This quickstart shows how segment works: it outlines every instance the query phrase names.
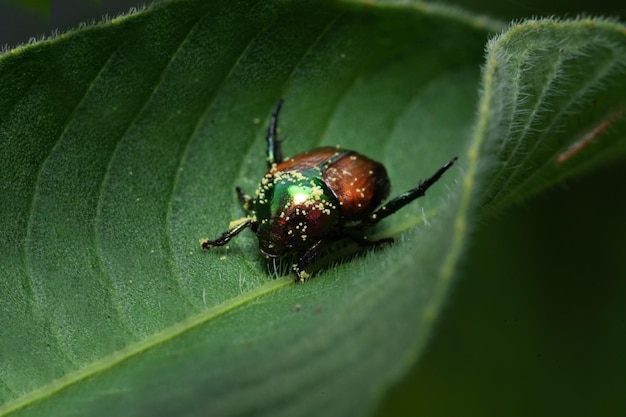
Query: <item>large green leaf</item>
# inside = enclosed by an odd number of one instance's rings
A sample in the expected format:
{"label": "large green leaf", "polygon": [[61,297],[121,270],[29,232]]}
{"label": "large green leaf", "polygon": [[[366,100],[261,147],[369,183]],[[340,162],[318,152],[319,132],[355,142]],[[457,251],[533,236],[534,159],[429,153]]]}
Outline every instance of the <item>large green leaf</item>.
{"label": "large green leaf", "polygon": [[[528,149],[511,145],[515,139],[527,145],[558,141],[561,151],[581,139],[561,128],[590,102],[606,111],[588,123],[604,121],[624,92],[623,72],[607,71],[605,78],[569,65],[552,77],[570,85],[572,93],[590,84],[589,92],[570,102],[558,94],[546,95],[537,107],[542,124],[557,116],[550,137],[540,142],[541,135],[514,136],[519,129],[502,129],[528,111],[515,109],[516,98],[540,88],[544,69],[515,58],[563,50],[567,56],[605,57],[605,65],[618,68],[624,64],[624,31],[619,25],[591,20],[570,23],[534,22],[516,27],[491,43],[480,102],[478,91],[483,45],[499,24],[423,3],[367,5],[347,3],[316,5],[301,3],[171,1],[133,15],[8,52],[0,58],[0,133],[1,189],[0,251],[3,275],[0,284],[0,415],[143,415],[358,415],[370,409],[378,396],[421,352],[450,286],[477,202],[500,201],[489,182],[512,181],[501,197],[515,199],[582,166],[572,158],[556,168],[563,175],[532,183],[533,167],[553,161],[553,154],[535,153],[520,162],[521,171],[502,170],[496,161],[512,161]],[[218,234],[241,213],[233,189],[238,184],[251,192],[264,170],[264,132],[270,110],[280,97],[285,97],[280,133],[290,136],[284,147],[289,155],[326,143],[355,149],[386,163],[396,192],[409,188],[456,154],[461,161],[424,198],[383,223],[376,233],[396,236],[397,245],[326,267],[316,278],[301,286],[268,270],[257,255],[254,235],[243,234],[226,249],[203,254],[197,240]],[[515,92],[510,86],[516,67],[526,77]],[[516,42],[528,27],[538,42]],[[615,137],[602,145],[623,151]],[[600,155],[598,147],[587,148],[588,155]],[[618,131],[620,117],[610,124]]]}

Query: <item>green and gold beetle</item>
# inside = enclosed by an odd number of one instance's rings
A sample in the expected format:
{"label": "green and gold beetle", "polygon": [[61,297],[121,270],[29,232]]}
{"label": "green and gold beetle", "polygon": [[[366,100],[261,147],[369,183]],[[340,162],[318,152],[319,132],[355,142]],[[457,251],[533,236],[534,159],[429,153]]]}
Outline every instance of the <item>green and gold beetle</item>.
{"label": "green and gold beetle", "polygon": [[249,197],[237,186],[236,191],[243,207],[250,215],[240,221],[233,223],[233,227],[215,240],[201,240],[202,249],[224,245],[248,227],[257,235],[260,251],[265,257],[277,259],[296,254],[297,260],[292,266],[296,282],[301,282],[310,276],[304,270],[328,244],[343,239],[350,239],[361,245],[367,246],[393,242],[392,238],[370,241],[364,233],[366,228],[375,224],[424,194],[456,161],[456,156],[446,163],[432,176],[415,187],[381,206],[389,194],[391,186],[385,167],[380,163],[353,151],[331,147],[317,148],[283,160],[280,141],[277,137],[278,116],[282,105],[282,99],[276,106],[272,114],[267,135],[267,153],[268,171],[262,179],[254,197]]}

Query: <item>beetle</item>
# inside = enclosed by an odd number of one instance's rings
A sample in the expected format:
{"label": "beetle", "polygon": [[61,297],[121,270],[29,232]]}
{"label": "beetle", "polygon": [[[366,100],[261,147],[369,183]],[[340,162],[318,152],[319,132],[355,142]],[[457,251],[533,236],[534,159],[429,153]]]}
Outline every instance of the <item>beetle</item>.
{"label": "beetle", "polygon": [[391,184],[385,168],[382,164],[354,151],[332,147],[322,147],[308,151],[287,159],[282,158],[281,140],[277,138],[278,116],[284,100],[279,100],[272,113],[267,133],[267,158],[268,170],[261,181],[254,197],[247,196],[240,187],[235,188],[242,207],[251,215],[231,223],[230,228],[215,240],[202,239],[200,244],[204,250],[224,245],[245,229],[250,228],[257,236],[261,254],[270,259],[279,259],[294,254],[298,259],[291,267],[296,283],[305,281],[310,275],[303,269],[311,264],[324,248],[331,243],[344,239],[351,239],[363,247],[393,242],[393,237],[372,241],[364,234],[365,230],[421,196],[453,165],[457,157],[452,158],[427,179],[418,183],[418,185],[381,206],[390,193]]}

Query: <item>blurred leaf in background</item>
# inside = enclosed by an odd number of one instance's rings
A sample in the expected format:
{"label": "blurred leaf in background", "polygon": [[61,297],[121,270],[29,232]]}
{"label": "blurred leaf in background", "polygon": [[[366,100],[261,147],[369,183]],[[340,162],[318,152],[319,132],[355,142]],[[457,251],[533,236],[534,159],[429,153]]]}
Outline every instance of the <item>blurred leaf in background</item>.
{"label": "blurred leaf in background", "polygon": [[51,30],[50,19],[50,0],[29,0],[25,1],[17,0],[0,0],[0,48],[5,45],[13,46],[19,43],[23,43],[27,42],[32,38],[36,39],[44,34],[49,34]]}
{"label": "blurred leaf in background", "polygon": [[[621,393],[626,389],[626,364],[622,352],[626,350],[626,264],[623,257],[626,246],[626,223],[620,219],[626,208],[626,195],[623,180],[626,176],[624,159],[616,154],[617,159],[601,168],[595,168],[517,206],[499,212],[480,223],[465,259],[464,277],[453,290],[443,319],[425,356],[414,368],[410,376],[397,386],[387,398],[377,415],[480,416],[525,416],[529,415],[610,416],[626,414],[626,401]],[[625,18],[626,10],[612,2],[572,2],[542,1],[540,5],[526,2],[472,2],[466,6],[474,10],[509,18],[529,16],[595,14]],[[624,132],[610,129],[624,140]]]}

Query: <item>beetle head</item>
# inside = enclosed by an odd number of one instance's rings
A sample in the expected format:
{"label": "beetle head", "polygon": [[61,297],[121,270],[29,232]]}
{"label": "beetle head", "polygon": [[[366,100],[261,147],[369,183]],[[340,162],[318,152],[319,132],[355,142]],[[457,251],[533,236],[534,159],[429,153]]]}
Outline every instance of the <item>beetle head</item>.
{"label": "beetle head", "polygon": [[292,252],[306,250],[318,241],[332,233],[339,220],[340,213],[336,199],[320,178],[308,177],[298,173],[279,173],[260,186],[255,205],[255,211],[257,218],[256,232],[259,242],[259,249],[264,256],[271,258],[280,258]]}

